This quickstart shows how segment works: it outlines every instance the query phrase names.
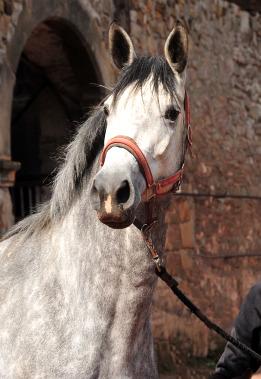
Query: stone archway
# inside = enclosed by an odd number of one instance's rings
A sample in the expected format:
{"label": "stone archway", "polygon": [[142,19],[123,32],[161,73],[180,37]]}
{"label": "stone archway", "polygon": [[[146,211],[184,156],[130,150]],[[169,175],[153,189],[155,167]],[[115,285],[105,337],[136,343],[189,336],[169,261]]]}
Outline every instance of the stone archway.
{"label": "stone archway", "polygon": [[[73,34],[76,48],[85,49],[96,75],[91,78],[91,83],[97,77],[99,83],[111,86],[114,82],[116,73],[112,66],[106,45],[107,32],[115,11],[114,2],[106,2],[102,4],[93,0],[79,0],[63,2],[58,2],[51,0],[40,1],[34,0],[24,2],[12,0],[3,1],[5,7],[0,9],[0,15],[1,25],[5,25],[0,31],[0,155],[0,238],[6,232],[13,222],[11,202],[9,192],[9,188],[13,186],[16,172],[19,168],[19,163],[13,160],[11,148],[11,119],[16,113],[12,112],[13,98],[13,90],[16,83],[16,76],[22,77],[18,71],[23,69],[19,65],[23,60],[25,70],[25,57],[23,53],[32,33],[42,24],[51,28],[56,36],[56,41],[60,38],[65,49],[70,45],[72,50],[73,44],[71,40]],[[78,111],[73,108],[72,104],[67,101],[66,106],[61,108],[66,115],[66,120],[74,119]],[[75,82],[80,83],[83,77],[78,76],[82,68],[79,62],[78,69],[74,69]],[[87,103],[86,92],[81,94],[82,103]],[[64,100],[64,96],[60,96],[60,101]],[[76,91],[70,90],[71,95]]]}
{"label": "stone archway", "polygon": [[[91,78],[91,83],[96,76],[99,83],[111,86],[114,82],[116,73],[112,66],[106,44],[107,32],[115,11],[114,2],[107,1],[102,4],[93,0],[79,0],[60,2],[49,0],[42,1],[36,0],[27,1],[5,0],[0,8],[0,22],[3,27],[0,31],[0,150],[0,238],[6,232],[13,222],[11,202],[9,192],[9,188],[13,186],[16,172],[19,168],[19,163],[13,160],[11,148],[11,117],[15,115],[12,111],[13,99],[13,90],[16,83],[16,78],[21,61],[25,62],[23,53],[32,33],[40,24],[44,24],[53,29],[53,34],[63,42],[63,47],[70,45],[72,35],[74,35],[75,48],[85,49],[95,72],[94,78]],[[77,111],[72,109],[72,104],[66,108],[62,107],[68,120],[75,117]],[[82,77],[76,75],[82,71],[79,63],[78,69],[74,70],[75,80],[78,84]],[[81,94],[83,99],[86,94]],[[64,99],[63,95],[60,100]]]}
{"label": "stone archway", "polygon": [[57,148],[67,143],[70,135],[78,124],[84,120],[89,109],[101,99],[104,93],[101,87],[97,86],[100,82],[95,68],[89,54],[77,32],[67,21],[59,18],[50,18],[41,23],[33,30],[26,43],[22,52],[16,75],[16,82],[14,87],[11,128],[11,148],[13,161],[21,162],[21,169],[17,172],[15,185],[11,190],[13,205],[13,211],[17,221],[33,211],[36,205],[48,199],[51,191],[48,185],[53,174],[56,164],[54,157],[57,153]]}

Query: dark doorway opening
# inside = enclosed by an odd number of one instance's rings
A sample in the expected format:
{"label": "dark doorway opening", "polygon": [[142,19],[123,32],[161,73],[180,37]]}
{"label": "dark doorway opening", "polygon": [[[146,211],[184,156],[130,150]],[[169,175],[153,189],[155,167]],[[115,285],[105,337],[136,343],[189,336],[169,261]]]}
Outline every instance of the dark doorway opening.
{"label": "dark doorway opening", "polygon": [[51,195],[51,188],[50,183],[57,165],[55,157],[60,146],[67,144],[77,125],[86,119],[89,109],[100,100],[104,94],[100,86],[100,76],[90,54],[81,37],[76,30],[64,20],[58,19],[50,19],[38,25],[31,34],[24,48],[17,71],[16,82],[14,89],[12,115],[11,139],[12,159],[21,162],[21,170],[17,172],[15,185],[11,190],[14,214],[17,221],[31,213],[38,204],[49,199]]}

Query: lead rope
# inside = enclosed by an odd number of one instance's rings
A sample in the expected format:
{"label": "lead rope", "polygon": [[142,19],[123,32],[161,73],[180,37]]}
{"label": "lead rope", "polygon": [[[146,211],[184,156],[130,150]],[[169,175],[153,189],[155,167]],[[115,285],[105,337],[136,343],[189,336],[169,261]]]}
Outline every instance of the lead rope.
{"label": "lead rope", "polygon": [[189,309],[193,313],[210,329],[213,330],[225,339],[230,342],[236,347],[242,351],[247,354],[261,364],[261,356],[241,342],[236,339],[217,325],[208,319],[208,317],[201,311],[184,295],[182,291],[177,288],[179,283],[171,275],[166,269],[165,267],[160,264],[160,259],[152,242],[151,235],[151,230],[146,235],[146,224],[143,225],[139,220],[135,219],[134,224],[141,232],[142,236],[148,247],[151,253],[156,265],[155,271],[158,276],[169,286],[172,291]]}

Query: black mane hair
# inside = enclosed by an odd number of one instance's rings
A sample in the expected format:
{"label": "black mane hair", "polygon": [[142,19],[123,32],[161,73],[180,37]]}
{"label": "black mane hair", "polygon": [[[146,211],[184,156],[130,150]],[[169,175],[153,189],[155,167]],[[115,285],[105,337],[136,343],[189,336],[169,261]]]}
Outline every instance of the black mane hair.
{"label": "black mane hair", "polygon": [[90,169],[103,146],[106,128],[106,118],[104,114],[102,106],[98,106],[90,115],[87,121],[81,125],[69,145],[63,148],[62,154],[59,159],[61,163],[53,183],[53,193],[50,200],[39,207],[34,214],[25,218],[11,228],[9,232],[5,235],[4,240],[20,232],[26,232],[25,236],[27,237],[32,234],[47,228],[51,225],[52,221],[60,218],[67,213],[70,208],[72,203],[79,193],[82,187],[85,175]]}

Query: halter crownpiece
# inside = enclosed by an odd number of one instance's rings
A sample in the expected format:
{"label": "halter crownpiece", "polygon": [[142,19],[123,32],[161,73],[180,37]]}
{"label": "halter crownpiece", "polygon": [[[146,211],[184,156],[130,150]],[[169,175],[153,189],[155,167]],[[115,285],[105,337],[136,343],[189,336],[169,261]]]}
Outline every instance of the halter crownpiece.
{"label": "halter crownpiece", "polygon": [[186,89],[185,90],[184,107],[185,111],[186,127],[185,125],[186,132],[184,152],[183,162],[180,169],[173,175],[159,181],[155,182],[148,162],[145,156],[137,144],[132,138],[125,136],[116,136],[110,139],[103,150],[101,158],[101,165],[103,167],[106,156],[108,150],[113,147],[119,147],[124,148],[130,152],[136,159],[145,178],[147,186],[146,193],[146,200],[148,204],[146,212],[147,225],[154,225],[155,219],[153,216],[153,202],[154,198],[159,197],[166,196],[172,193],[176,193],[179,189],[181,185],[186,151],[188,148],[191,158],[197,157],[193,154],[192,150],[193,132],[190,123],[190,110],[189,101]]}

